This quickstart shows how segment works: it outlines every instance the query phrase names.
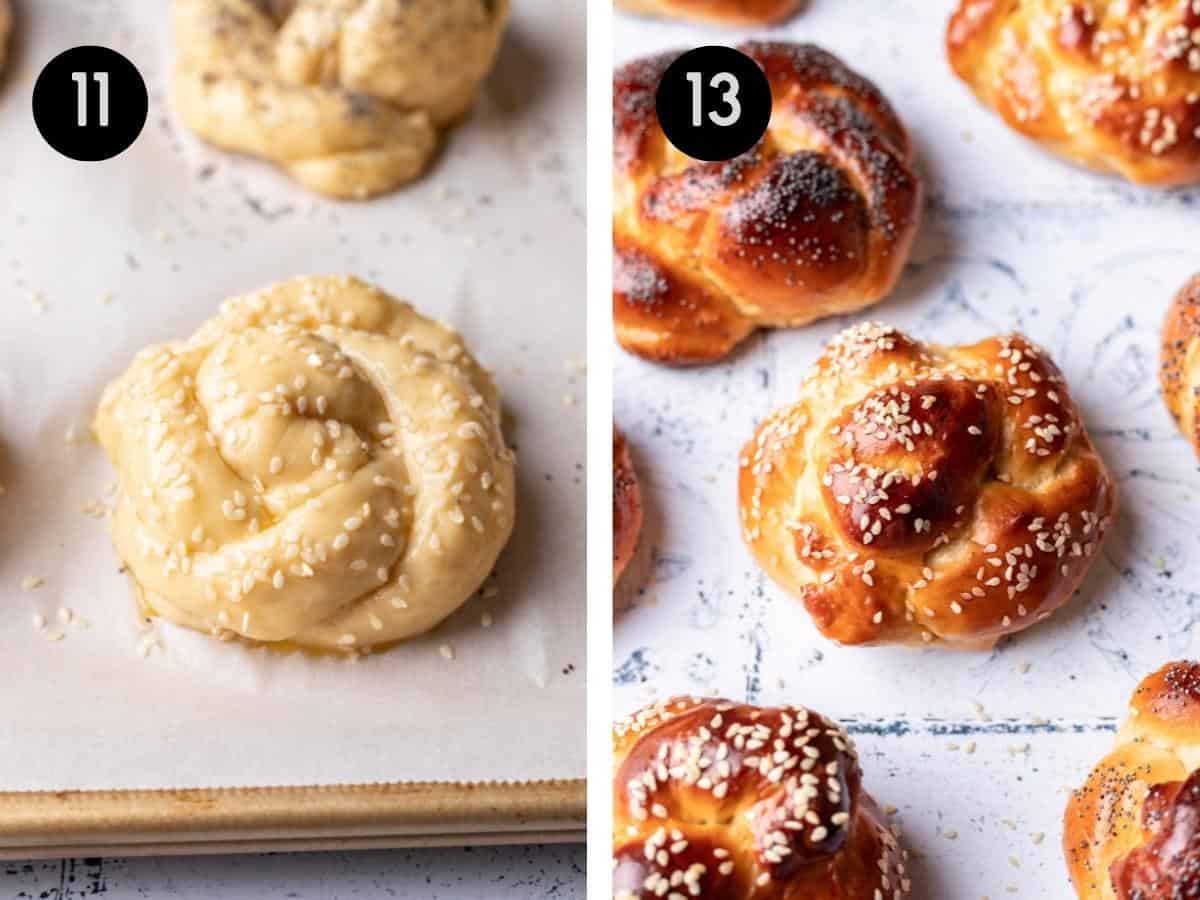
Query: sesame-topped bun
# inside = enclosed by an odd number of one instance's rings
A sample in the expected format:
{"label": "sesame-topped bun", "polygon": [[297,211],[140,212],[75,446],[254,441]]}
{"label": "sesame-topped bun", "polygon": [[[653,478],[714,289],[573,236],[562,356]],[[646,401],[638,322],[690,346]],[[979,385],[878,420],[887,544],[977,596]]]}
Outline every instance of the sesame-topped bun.
{"label": "sesame-topped bun", "polygon": [[1176,296],[1167,313],[1162,334],[1160,369],[1160,378],[1164,400],[1180,429],[1200,455],[1200,415],[1196,415],[1200,402],[1200,274],[1188,282]]}
{"label": "sesame-topped bun", "polygon": [[10,0],[0,0],[0,68],[2,68],[7,58],[8,41],[12,26],[12,14]]}
{"label": "sesame-topped bun", "polygon": [[312,190],[338,199],[362,199],[389,191],[419,176],[436,150],[437,130],[466,114],[496,56],[511,0],[212,0],[172,0],[177,53],[173,98],[181,119],[201,137],[221,147],[271,160]]}
{"label": "sesame-topped bun", "polygon": [[1172,662],[1144,679],[1133,693],[1128,718],[1119,731],[1113,751],[1097,765],[1084,785],[1074,792],[1065,811],[1063,845],[1071,878],[1081,900],[1170,900],[1200,896],[1200,662]]}
{"label": "sesame-topped bun", "polygon": [[613,434],[613,579],[614,586],[635,553],[642,523],[643,514],[640,489],[624,435],[614,425]]}
{"label": "sesame-topped bun", "polygon": [[780,21],[793,15],[803,4],[803,0],[616,0],[616,5],[630,12],[637,14],[711,22],[731,26],[750,26],[768,24]]}
{"label": "sesame-topped bun", "polygon": [[740,456],[739,503],[743,535],[758,562],[774,580],[801,598],[820,631],[843,644],[922,640],[987,646],[1046,617],[1072,597],[1109,525],[1116,505],[1116,484],[1090,441],[1062,375],[1046,354],[1021,335],[1010,334],[963,346],[925,344],[879,323],[863,323],[838,335],[801,383],[799,401],[767,417]]}
{"label": "sesame-topped bun", "polygon": [[764,708],[724,701],[682,697],[649,706],[614,726],[614,899],[647,900],[672,897],[729,900],[898,900],[911,896],[905,854],[872,798],[863,789],[858,757],[850,737],[832,721],[799,706]]}
{"label": "sesame-topped bun", "polygon": [[297,278],[227,302],[191,339],[144,349],[104,394],[93,426],[121,479],[113,526],[114,543],[147,608],[176,623],[220,636],[351,651],[408,638],[430,629],[462,604],[484,581],[512,531],[514,511],[514,462],[501,433],[497,390],[454,331],[417,314],[412,307],[352,278]]}
{"label": "sesame-topped bun", "polygon": [[1174,185],[1200,182],[1200,3],[1192,0],[960,0],[947,29],[946,44],[951,67],[982,101],[995,109],[1012,128],[1075,162],[1143,184]]}
{"label": "sesame-topped bun", "polygon": [[655,110],[655,94],[662,75],[679,54],[668,53],[630,63],[616,71],[614,83],[614,313],[617,339],[625,349],[654,361],[681,364],[710,362],[722,358],[758,327],[793,327],[872,304],[890,292],[904,267],[919,220],[923,193],[907,133],[880,90],[832,55],[812,45],[752,41],[739,47],[764,69],[773,93],[773,114],[765,137],[747,153],[726,162],[700,162],[676,150],[663,134]]}

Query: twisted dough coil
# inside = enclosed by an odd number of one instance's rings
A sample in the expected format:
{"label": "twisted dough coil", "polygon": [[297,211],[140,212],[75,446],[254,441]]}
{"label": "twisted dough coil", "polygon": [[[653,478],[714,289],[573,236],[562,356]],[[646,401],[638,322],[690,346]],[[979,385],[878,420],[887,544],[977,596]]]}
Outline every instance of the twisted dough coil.
{"label": "twisted dough coil", "polygon": [[1115,513],[1116,484],[1093,447],[1061,374],[1045,353],[1018,334],[994,337],[966,347],[924,344],[879,323],[864,323],[837,335],[801,384],[799,401],[770,415],[745,446],[740,457],[739,506],[743,535],[757,561],[775,581],[800,598],[824,635],[845,645],[923,639],[985,646],[1051,615],[1078,587]]}
{"label": "twisted dough coil", "polygon": [[642,524],[643,514],[640,488],[624,436],[614,425],[613,434],[613,526],[614,530],[613,553],[613,583],[616,584],[635,552]]}
{"label": "twisted dough coil", "polygon": [[739,48],[763,67],[773,92],[773,115],[764,139],[748,153],[724,163],[699,162],[674,149],[662,131],[654,108],[660,77],[679,54],[669,53],[632,62],[617,71],[614,84],[614,315],[618,340],[627,350],[662,363],[704,363],[723,357],[759,326],[792,327],[871,304],[889,292],[903,269],[920,217],[922,186],[912,164],[909,137],[882,93],[830,54],[811,45],[750,41]]}
{"label": "twisted dough coil", "polygon": [[719,900],[900,900],[911,895],[904,854],[872,798],[862,789],[860,764],[852,741],[840,727],[816,713],[797,707],[762,708],[723,701],[682,697],[649,706],[614,727],[614,897],[620,900],[699,897]]}
{"label": "twisted dough coil", "polygon": [[1179,427],[1200,455],[1200,418],[1197,414],[1197,408],[1200,404],[1200,275],[1196,275],[1184,286],[1175,298],[1167,313],[1162,336],[1160,376],[1164,401]]}
{"label": "twisted dough coil", "polygon": [[12,26],[12,12],[9,0],[0,0],[0,68],[4,67],[7,57],[9,39]]}
{"label": "twisted dough coil", "polygon": [[1200,4],[1187,0],[961,0],[948,26],[946,46],[952,68],[983,102],[997,110],[1009,126],[1062,155],[1094,169],[1116,173],[1133,182],[1162,186],[1200,182]]}
{"label": "twisted dough coil", "polygon": [[768,24],[781,21],[793,15],[802,6],[803,0],[616,0],[618,6],[636,14],[704,21],[733,26],[751,26]]}
{"label": "twisted dough coil", "polygon": [[94,428],[121,477],[113,530],[115,546],[150,609],[179,624],[219,636],[351,650],[393,642],[428,630],[460,606],[488,575],[514,524],[514,462],[501,433],[497,390],[454,332],[417,314],[410,306],[352,278],[296,278],[230,301],[189,340],[147,348],[104,393]]}
{"label": "twisted dough coil", "polygon": [[1095,767],[1085,784],[1073,793],[1065,811],[1063,845],[1071,878],[1080,900],[1149,900],[1194,897],[1200,892],[1200,663],[1172,662],[1142,680],[1132,696],[1128,718],[1117,734],[1114,749]]}
{"label": "twisted dough coil", "polygon": [[417,177],[437,149],[437,129],[465,115],[496,56],[511,0],[174,0],[173,14],[178,56],[174,81],[175,104],[182,120],[201,137],[221,147],[274,161],[311,190],[339,199],[361,199],[389,191]]}

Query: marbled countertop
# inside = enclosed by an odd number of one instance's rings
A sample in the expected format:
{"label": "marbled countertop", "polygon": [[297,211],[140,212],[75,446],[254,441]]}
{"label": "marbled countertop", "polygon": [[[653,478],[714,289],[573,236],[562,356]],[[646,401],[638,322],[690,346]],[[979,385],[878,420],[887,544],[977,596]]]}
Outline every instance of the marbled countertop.
{"label": "marbled countertop", "polygon": [[160,898],[167,900],[256,900],[273,896],[296,900],[322,900],[364,898],[419,898],[423,900],[542,900],[584,900],[584,847],[571,845],[480,848],[234,856],[62,860],[0,863],[0,900],[72,900],[89,897],[117,900]]}

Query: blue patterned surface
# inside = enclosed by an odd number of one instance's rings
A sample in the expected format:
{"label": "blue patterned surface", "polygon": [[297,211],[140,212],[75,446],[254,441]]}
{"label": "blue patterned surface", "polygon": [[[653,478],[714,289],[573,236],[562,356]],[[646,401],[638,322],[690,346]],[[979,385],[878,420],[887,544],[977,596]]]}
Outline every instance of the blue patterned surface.
{"label": "blue patterned surface", "polygon": [[0,863],[0,898],[19,900],[55,900],[161,898],[165,900],[247,900],[282,896],[295,900],[354,900],[358,898],[419,898],[431,900],[584,900],[584,849],[576,846],[511,847],[314,854],[283,854],[259,856],[144,859],[82,859],[21,863]]}

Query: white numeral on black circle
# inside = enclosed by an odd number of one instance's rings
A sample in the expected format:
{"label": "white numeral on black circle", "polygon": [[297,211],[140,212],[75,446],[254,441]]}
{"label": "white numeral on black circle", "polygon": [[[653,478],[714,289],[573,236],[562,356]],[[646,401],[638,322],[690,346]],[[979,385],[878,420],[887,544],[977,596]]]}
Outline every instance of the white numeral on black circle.
{"label": "white numeral on black circle", "polygon": [[[72,76],[77,88],[77,125],[84,128],[89,124],[88,117],[89,104],[88,99],[88,73],[82,72],[73,72]],[[109,124],[109,72],[96,72],[91,74],[99,89],[99,108],[98,125],[106,128]]]}
{"label": "white numeral on black circle", "polygon": [[[710,79],[709,86],[719,90],[724,89],[721,99],[727,106],[729,112],[719,113],[714,110],[708,112],[708,118],[714,124],[721,127],[726,127],[736,124],[740,119],[742,110],[738,95],[740,85],[738,79],[730,72],[719,72]],[[692,109],[692,127],[701,127],[703,123],[703,74],[699,72],[689,72],[685,74],[692,87],[693,98]]]}

